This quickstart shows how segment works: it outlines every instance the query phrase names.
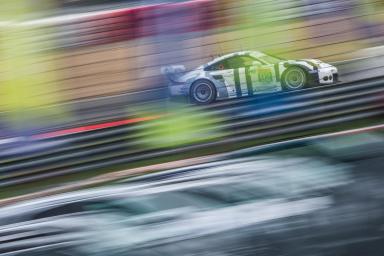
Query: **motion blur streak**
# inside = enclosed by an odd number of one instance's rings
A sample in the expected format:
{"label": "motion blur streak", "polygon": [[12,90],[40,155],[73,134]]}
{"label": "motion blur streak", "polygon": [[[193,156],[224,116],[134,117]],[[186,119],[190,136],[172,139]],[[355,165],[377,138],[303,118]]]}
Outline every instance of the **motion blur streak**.
{"label": "motion blur streak", "polygon": [[383,256],[384,248],[384,27],[384,0],[35,0],[2,0],[0,11],[0,256],[329,256]]}
{"label": "motion blur streak", "polygon": [[[9,26],[0,22],[0,29],[1,37],[0,41],[1,57],[0,68],[1,72],[0,85],[0,111],[7,112],[3,118],[8,121],[8,124],[16,135],[27,135],[32,133],[48,124],[56,123],[60,123],[60,119],[66,117],[65,109],[58,107],[50,108],[50,114],[54,114],[55,120],[47,120],[46,115],[49,114],[42,111],[35,111],[32,109],[42,106],[51,105],[60,101],[60,95],[55,92],[56,84],[52,82],[56,80],[56,74],[46,72],[52,68],[52,63],[47,61],[47,54],[41,54],[39,51],[49,49],[52,42],[40,40],[36,41],[44,32],[38,28]],[[30,1],[21,0],[3,2],[0,12],[1,21],[10,22],[19,22],[27,17],[37,11],[35,6],[31,5]],[[49,5],[49,0],[41,3],[48,7]]]}
{"label": "motion blur streak", "polygon": [[[164,88],[165,84],[160,76],[160,66],[171,64],[182,64],[191,69],[208,61],[211,57],[234,51],[250,49],[264,50],[290,58],[321,58],[327,61],[344,61],[350,59],[372,57],[367,59],[349,64],[345,73],[350,73],[351,79],[357,79],[380,75],[383,68],[382,58],[377,58],[382,52],[382,48],[360,50],[380,46],[383,33],[383,4],[379,1],[263,1],[223,1],[206,0],[174,3],[147,4],[141,1],[142,6],[121,7],[112,5],[93,12],[85,8],[72,8],[65,13],[55,16],[54,8],[38,15],[23,17],[22,21],[5,19],[3,27],[5,29],[34,31],[32,36],[21,38],[32,42],[25,45],[39,52],[42,57],[39,65],[44,66],[44,81],[50,81],[50,85],[40,88],[31,84],[24,90],[45,95],[38,105],[45,105],[51,102],[71,102],[67,107],[73,114],[61,121],[68,123],[86,118],[75,100],[93,98],[93,106],[101,108],[113,103],[117,105],[125,101],[117,100],[122,93],[142,92],[135,95],[134,100],[130,98],[125,104],[147,99],[149,94],[148,89]],[[48,120],[58,120],[53,107],[37,111],[45,112]],[[115,95],[108,104],[95,98],[106,95]],[[1,100],[0,109],[9,109],[4,105],[8,100]],[[6,99],[13,101],[5,91]],[[22,24],[17,27],[5,24]],[[16,49],[8,40],[11,46],[6,49]],[[28,111],[35,112],[29,106]],[[6,90],[7,86],[3,86],[2,91]],[[350,78],[344,77],[344,82]]]}
{"label": "motion blur streak", "polygon": [[148,116],[146,117],[129,119],[112,122],[103,123],[94,125],[85,126],[62,130],[47,133],[39,134],[31,137],[34,139],[44,139],[74,134],[84,132],[91,131],[95,131],[101,129],[105,129],[119,126],[148,121],[160,118],[162,116]]}
{"label": "motion blur streak", "polygon": [[[252,149],[236,155],[230,154],[218,161],[146,175],[111,185],[47,197],[14,204],[0,209],[0,233],[1,237],[0,254],[27,255],[104,255],[112,256],[125,255],[238,255],[242,256],[263,255],[279,256],[332,255],[359,256],[363,255],[380,256],[383,248],[383,187],[381,167],[377,165],[383,160],[383,133],[361,133],[345,136],[333,135],[331,140],[317,139],[291,145],[287,148],[275,148],[263,154],[257,154]],[[369,152],[360,152],[365,148],[370,148]]]}
{"label": "motion blur streak", "polygon": [[146,124],[139,132],[140,142],[150,149],[165,148],[187,145],[197,143],[202,143],[223,137],[225,134],[219,126],[222,119],[210,113],[206,113],[198,111],[192,108],[188,108],[176,104],[174,105],[170,105],[170,109],[168,109],[164,118],[154,119]]}

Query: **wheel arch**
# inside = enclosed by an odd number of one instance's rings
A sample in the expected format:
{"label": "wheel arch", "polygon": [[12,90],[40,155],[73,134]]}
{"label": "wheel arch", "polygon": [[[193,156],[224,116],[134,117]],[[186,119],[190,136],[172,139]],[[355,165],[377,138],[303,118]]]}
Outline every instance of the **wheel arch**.
{"label": "wheel arch", "polygon": [[286,68],[283,72],[280,77],[281,77],[280,81],[281,85],[283,88],[286,87],[285,80],[285,76],[290,69],[294,68],[298,68],[302,70],[305,74],[305,82],[307,85],[311,69],[310,68],[305,66],[305,65],[298,64],[294,63],[296,64],[288,64],[288,66],[286,66]]}
{"label": "wheel arch", "polygon": [[217,94],[218,90],[216,83],[207,78],[203,77],[204,78],[199,78],[190,83],[190,86],[188,92],[188,96],[192,101],[193,94],[192,92],[194,85],[200,82],[206,82],[210,83],[213,87],[214,91],[214,96],[213,100],[214,102],[217,98]]}
{"label": "wheel arch", "polygon": [[191,95],[192,91],[192,89],[194,85],[195,84],[199,82],[203,82],[203,81],[211,83],[214,87],[217,92],[217,87],[215,83],[214,82],[207,78],[197,78],[197,79],[191,82],[189,88],[189,95]]}
{"label": "wheel arch", "polygon": [[288,69],[295,67],[301,68],[302,69],[308,73],[308,72],[313,71],[310,68],[302,64],[296,63],[291,64],[285,63],[287,64],[284,64],[285,69],[286,68],[282,74],[282,76],[285,74]]}
{"label": "wheel arch", "polygon": [[286,68],[281,75],[281,81],[285,80],[284,79],[284,77],[289,69],[294,68],[294,67],[302,69],[306,74],[308,76],[310,71],[313,71],[310,68],[304,65],[298,64],[284,64],[284,65]]}

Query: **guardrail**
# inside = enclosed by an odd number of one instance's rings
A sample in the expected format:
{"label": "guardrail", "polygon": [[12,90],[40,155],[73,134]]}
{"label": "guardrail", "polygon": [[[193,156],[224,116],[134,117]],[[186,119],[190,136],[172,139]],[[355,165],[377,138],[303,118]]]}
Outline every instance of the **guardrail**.
{"label": "guardrail", "polygon": [[211,106],[197,107],[203,115],[220,116],[222,120],[214,125],[228,134],[222,139],[175,148],[148,148],[143,143],[144,134],[140,132],[151,124],[141,123],[116,127],[46,139],[37,140],[41,143],[51,143],[60,141],[60,145],[45,151],[33,152],[10,156],[0,160],[0,187],[41,180],[61,175],[106,168],[116,165],[123,165],[131,162],[176,154],[254,140],[267,140],[272,141],[280,136],[289,137],[313,129],[318,129],[347,122],[383,116],[384,112],[384,87],[381,79],[373,79],[364,81],[314,88],[301,91],[260,96],[220,102]]}
{"label": "guardrail", "polygon": [[[42,130],[46,132],[75,127],[84,125],[123,119],[132,114],[128,106],[151,102],[163,101],[167,99],[168,95],[168,89],[166,85],[159,83],[156,88],[134,92],[122,93],[117,95],[79,100],[45,107],[42,107],[43,111],[47,113],[45,117],[49,120],[57,117],[55,115],[49,116],[49,113],[56,113],[49,108],[71,109],[73,116],[70,120],[55,125],[51,125]],[[378,49],[373,55],[362,58],[355,59],[336,62],[332,62],[339,70],[342,81],[348,83],[365,79],[381,77],[384,71],[384,62],[382,56],[378,54]],[[0,112],[0,120],[7,114],[4,112]],[[40,109],[35,110],[40,112]]]}

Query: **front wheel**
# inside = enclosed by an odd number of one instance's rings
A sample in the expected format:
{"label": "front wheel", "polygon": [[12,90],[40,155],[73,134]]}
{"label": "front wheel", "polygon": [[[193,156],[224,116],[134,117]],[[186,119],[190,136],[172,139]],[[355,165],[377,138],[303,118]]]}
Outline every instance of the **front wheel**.
{"label": "front wheel", "polygon": [[307,82],[307,74],[302,68],[298,67],[290,67],[285,71],[283,76],[282,79],[282,84],[285,90],[296,90],[304,88]]}
{"label": "front wheel", "polygon": [[190,93],[191,100],[193,103],[200,104],[208,104],[212,102],[216,99],[216,89],[213,83],[207,80],[201,80],[194,83],[193,82]]}

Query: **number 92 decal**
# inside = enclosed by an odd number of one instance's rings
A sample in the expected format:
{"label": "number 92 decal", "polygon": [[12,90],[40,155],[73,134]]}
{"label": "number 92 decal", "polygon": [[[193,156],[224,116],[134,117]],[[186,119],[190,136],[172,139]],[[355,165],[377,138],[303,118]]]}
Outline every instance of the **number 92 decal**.
{"label": "number 92 decal", "polygon": [[272,72],[268,69],[259,69],[258,72],[258,78],[260,82],[265,83],[271,83],[273,79],[272,78]]}

